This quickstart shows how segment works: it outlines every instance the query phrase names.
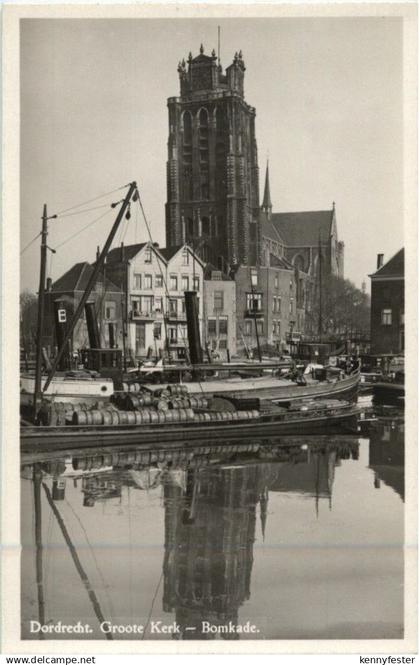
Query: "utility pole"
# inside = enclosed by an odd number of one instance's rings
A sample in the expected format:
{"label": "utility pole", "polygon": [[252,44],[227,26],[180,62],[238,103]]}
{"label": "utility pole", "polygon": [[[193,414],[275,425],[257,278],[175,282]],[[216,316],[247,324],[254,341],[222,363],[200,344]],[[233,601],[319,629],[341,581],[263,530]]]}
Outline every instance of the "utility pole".
{"label": "utility pole", "polygon": [[41,244],[41,255],[40,278],[38,296],[37,336],[36,353],[36,362],[35,385],[33,408],[34,410],[34,420],[36,420],[41,394],[41,381],[42,359],[42,339],[44,322],[45,306],[45,287],[46,273],[47,251],[48,220],[47,211],[47,205],[44,203],[42,219]]}
{"label": "utility pole", "polygon": [[[262,357],[261,352],[259,337],[257,322],[257,310],[255,306],[256,302],[255,299],[255,295],[252,280],[252,268],[250,269],[251,285],[251,292],[252,296],[253,308],[252,306],[253,311],[255,327],[257,347],[259,359],[260,363],[262,361]],[[267,324],[268,326],[268,322],[267,320]]]}

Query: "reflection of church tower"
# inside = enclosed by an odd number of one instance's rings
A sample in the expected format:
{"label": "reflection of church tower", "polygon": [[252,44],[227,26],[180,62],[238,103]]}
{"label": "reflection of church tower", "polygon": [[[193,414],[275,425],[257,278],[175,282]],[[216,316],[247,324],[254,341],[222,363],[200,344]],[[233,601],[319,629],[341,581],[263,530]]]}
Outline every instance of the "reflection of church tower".
{"label": "reflection of church tower", "polygon": [[183,60],[178,67],[180,82],[180,96],[168,98],[169,128],[167,173],[166,246],[175,246],[187,242],[191,243],[205,261],[210,261],[222,270],[240,263],[253,265],[257,261],[259,198],[257,150],[255,132],[255,110],[244,101],[244,80],[245,66],[241,51],[235,54],[233,61],[224,73],[214,51],[208,56],[201,45],[200,54],[193,58],[190,52],[187,63]]}
{"label": "reflection of church tower", "polygon": [[[184,639],[214,639],[214,634],[202,634],[201,627],[202,621],[208,621],[214,625],[224,625],[231,621],[236,624],[238,619],[238,609],[250,596],[250,585],[256,522],[256,506],[264,492],[264,465],[257,466],[207,469],[188,473],[186,496],[179,486],[167,483],[164,490],[165,502],[165,548],[163,610],[169,612],[175,610],[177,622],[181,624]],[[235,634],[221,634],[227,639],[238,638]],[[266,511],[266,502],[262,509]]]}

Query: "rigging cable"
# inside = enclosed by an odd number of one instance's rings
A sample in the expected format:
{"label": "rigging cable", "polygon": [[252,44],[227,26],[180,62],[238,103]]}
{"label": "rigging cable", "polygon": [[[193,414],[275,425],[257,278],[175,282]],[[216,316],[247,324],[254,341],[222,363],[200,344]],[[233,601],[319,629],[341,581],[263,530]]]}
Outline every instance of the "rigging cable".
{"label": "rigging cable", "polygon": [[123,189],[124,189],[130,185],[124,185],[108,192],[100,195],[91,199],[70,207],[66,209],[60,211],[55,214],[58,215],[62,215],[67,212],[91,203],[114,193]]}
{"label": "rigging cable", "polygon": [[110,203],[105,203],[107,204],[103,204],[89,208],[81,210],[77,210],[77,211],[64,214],[58,214],[54,215],[54,218],[65,218],[71,216],[79,215],[96,210],[110,206]]}
{"label": "rigging cable", "polygon": [[33,243],[41,234],[43,232],[39,232],[24,248],[25,249],[21,250],[20,255],[22,255]]}
{"label": "rigging cable", "polygon": [[90,222],[84,227],[75,233],[70,236],[62,242],[57,245],[55,249],[57,249],[56,250],[64,245],[68,242],[76,237],[81,233],[90,227],[110,213],[111,211],[112,210],[108,209],[98,217],[94,219],[94,220]]}

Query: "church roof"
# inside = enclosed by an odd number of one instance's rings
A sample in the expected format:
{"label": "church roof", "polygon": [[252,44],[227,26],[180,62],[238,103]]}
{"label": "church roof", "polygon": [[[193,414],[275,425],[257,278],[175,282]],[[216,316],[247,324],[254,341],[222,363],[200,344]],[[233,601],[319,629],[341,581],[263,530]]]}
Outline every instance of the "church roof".
{"label": "church roof", "polygon": [[322,243],[326,243],[330,237],[334,210],[327,210],[325,211],[314,211],[279,213],[272,213],[271,218],[271,224],[287,246],[314,246],[318,245],[320,235]]}
{"label": "church roof", "polygon": [[283,245],[285,244],[284,240],[280,234],[277,228],[269,219],[265,211],[260,211],[260,227],[262,236],[278,242]]}
{"label": "church roof", "polygon": [[284,257],[279,257],[271,253],[270,254],[270,267],[277,267],[285,269],[293,269],[293,265]]}
{"label": "church roof", "polygon": [[[93,268],[87,261],[75,264],[55,282],[52,284],[52,292],[63,292],[67,291],[71,292],[78,291],[84,291],[93,272]],[[107,278],[105,278],[106,281],[105,286],[106,290],[112,292],[120,292],[120,288],[117,286]],[[103,275],[99,274],[97,281],[100,281]]]}
{"label": "church roof", "polygon": [[374,277],[404,277],[404,248],[402,248],[388,261],[378,270],[374,274],[369,276]]}

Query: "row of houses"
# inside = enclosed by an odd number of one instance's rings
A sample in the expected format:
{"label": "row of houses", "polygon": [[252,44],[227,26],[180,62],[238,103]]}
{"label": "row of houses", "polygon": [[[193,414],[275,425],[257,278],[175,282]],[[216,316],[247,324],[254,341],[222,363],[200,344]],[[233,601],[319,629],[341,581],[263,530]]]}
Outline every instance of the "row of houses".
{"label": "row of houses", "polygon": [[[187,324],[184,293],[192,290],[197,292],[200,326],[203,347],[212,355],[223,359],[243,351],[255,349],[257,332],[261,345],[271,345],[280,350],[285,348],[287,334],[303,325],[304,311],[304,298],[298,273],[285,258],[272,257],[271,265],[257,267],[239,266],[234,274],[226,274],[211,264],[205,264],[196,252],[187,244],[169,248],[161,248],[155,243],[148,242],[115,248],[108,253],[103,269],[90,296],[95,305],[102,346],[122,348],[135,359],[153,356],[158,357],[168,350],[174,358],[184,358],[187,347]],[[84,262],[76,264],[54,283],[48,282],[46,297],[45,344],[53,351],[55,344],[54,320],[58,309],[66,309],[68,321],[82,296],[95,265]],[[83,316],[75,328],[72,343],[74,351],[88,347],[88,334],[86,321]]]}

